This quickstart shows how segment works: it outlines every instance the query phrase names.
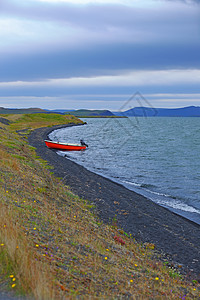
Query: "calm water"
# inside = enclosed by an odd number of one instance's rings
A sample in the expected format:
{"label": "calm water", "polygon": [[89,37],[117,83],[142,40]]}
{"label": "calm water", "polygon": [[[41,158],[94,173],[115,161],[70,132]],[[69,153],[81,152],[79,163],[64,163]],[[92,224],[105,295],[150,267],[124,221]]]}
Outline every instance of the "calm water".
{"label": "calm water", "polygon": [[200,224],[200,118],[150,118],[108,119],[92,119],[88,118],[83,120],[87,122],[87,125],[57,130],[50,134],[50,139],[62,142],[73,142],[78,143],[82,137],[89,146],[86,151],[80,152],[63,152],[59,151],[58,154],[63,155],[67,154],[67,157],[82,165],[88,169],[109,178],[122,184],[128,188],[146,196],[150,199],[159,204]]}

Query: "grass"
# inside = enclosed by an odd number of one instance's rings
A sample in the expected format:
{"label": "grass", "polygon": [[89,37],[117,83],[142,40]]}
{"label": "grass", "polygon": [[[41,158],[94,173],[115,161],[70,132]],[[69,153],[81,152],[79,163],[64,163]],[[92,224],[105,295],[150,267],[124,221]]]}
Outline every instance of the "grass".
{"label": "grass", "polygon": [[31,131],[30,130],[41,127],[50,127],[56,125],[60,125],[64,124],[73,123],[77,124],[79,123],[83,123],[83,122],[72,115],[62,115],[54,113],[48,114],[40,113],[36,113],[34,114],[20,114],[16,115],[12,114],[8,115],[2,115],[2,117],[6,118],[11,121],[13,122],[9,127],[13,130],[23,130],[27,129],[29,133]]}
{"label": "grass", "polygon": [[76,297],[98,299],[113,299],[126,297],[136,299],[198,299],[200,295],[200,286],[197,280],[181,275],[178,270],[168,267],[168,263],[162,263],[155,251],[155,244],[138,244],[135,239],[116,226],[115,220],[109,225],[104,224],[96,217],[93,206],[89,202],[74,195],[68,186],[64,185],[61,179],[55,177],[47,163],[36,156],[34,148],[28,145],[25,138],[15,133],[15,129],[34,128],[48,125],[56,122],[54,117],[47,115],[44,120],[37,114],[30,119],[26,116],[20,117],[12,116],[13,123],[8,126],[0,124],[0,234],[0,286],[21,295],[29,295],[36,299],[72,299]]}

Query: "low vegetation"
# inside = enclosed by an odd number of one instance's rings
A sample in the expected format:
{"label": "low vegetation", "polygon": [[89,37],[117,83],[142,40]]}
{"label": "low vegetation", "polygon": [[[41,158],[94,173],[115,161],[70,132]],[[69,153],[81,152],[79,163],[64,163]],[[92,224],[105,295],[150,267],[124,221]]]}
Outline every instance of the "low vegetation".
{"label": "low vegetation", "polygon": [[78,123],[82,123],[82,121],[81,121],[74,116],[72,115],[64,115],[53,113],[49,114],[39,113],[35,113],[33,114],[29,114],[9,115],[3,117],[7,117],[11,122],[12,120],[12,124],[10,124],[10,128],[13,130],[26,130],[29,132],[33,129],[41,127],[50,127],[56,125],[60,125],[64,124],[73,123],[77,124]]}
{"label": "low vegetation", "polygon": [[[10,125],[0,123],[0,249],[0,288],[22,295],[29,295],[35,299],[72,299],[79,295],[83,298],[102,299],[117,299],[121,296],[136,299],[198,299],[200,295],[200,286],[197,281],[181,274],[176,270],[169,267],[167,262],[156,259],[155,244],[138,244],[133,237],[127,234],[122,230],[116,227],[114,220],[111,225],[103,224],[95,214],[95,209],[87,200],[79,198],[70,191],[70,187],[66,186],[61,179],[54,176],[49,165],[37,156],[34,148],[28,145],[26,138],[20,135],[15,131],[51,125],[62,122],[59,115],[48,115],[42,116],[38,115],[9,116]],[[81,122],[73,117],[65,116],[65,122]]]}

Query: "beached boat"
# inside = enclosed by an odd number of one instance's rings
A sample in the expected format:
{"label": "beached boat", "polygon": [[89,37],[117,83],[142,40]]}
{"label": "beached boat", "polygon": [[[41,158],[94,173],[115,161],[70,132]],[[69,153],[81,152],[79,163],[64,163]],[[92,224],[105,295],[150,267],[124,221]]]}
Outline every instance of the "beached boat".
{"label": "beached boat", "polygon": [[63,143],[47,140],[45,140],[45,143],[48,148],[57,149],[63,151],[78,151],[85,150],[87,146],[88,145],[75,144]]}

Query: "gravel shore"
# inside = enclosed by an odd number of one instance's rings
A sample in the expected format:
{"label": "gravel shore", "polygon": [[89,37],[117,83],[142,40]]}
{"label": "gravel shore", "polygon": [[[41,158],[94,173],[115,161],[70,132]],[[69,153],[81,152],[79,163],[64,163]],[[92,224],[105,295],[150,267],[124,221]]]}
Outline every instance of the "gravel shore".
{"label": "gravel shore", "polygon": [[200,227],[199,225],[180,216],[154,203],[141,195],[127,189],[123,186],[101,176],[89,171],[83,167],[64,157],[57,155],[55,151],[49,149],[45,146],[44,139],[48,139],[48,134],[54,129],[71,126],[73,125],[66,125],[64,126],[57,126],[50,128],[42,128],[34,130],[29,137],[29,144],[37,148],[37,154],[54,167],[53,171],[55,175],[62,178],[75,194],[94,203],[97,209],[98,216],[105,222],[111,222],[115,217],[118,226],[122,228],[125,232],[130,233],[139,241],[153,243],[158,251],[165,253],[165,257],[169,257],[175,264],[183,265],[183,269],[200,276]]}

